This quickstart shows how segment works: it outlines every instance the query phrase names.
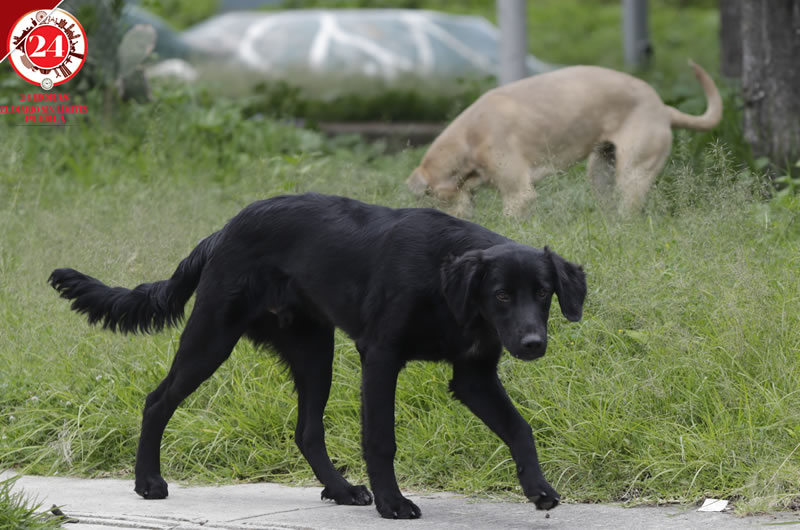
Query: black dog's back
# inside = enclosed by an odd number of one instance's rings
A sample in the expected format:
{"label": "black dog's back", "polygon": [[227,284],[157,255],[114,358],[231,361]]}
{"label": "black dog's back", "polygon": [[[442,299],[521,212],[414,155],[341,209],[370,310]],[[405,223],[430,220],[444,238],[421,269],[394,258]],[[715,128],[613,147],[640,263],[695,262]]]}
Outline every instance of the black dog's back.
{"label": "black dog's back", "polygon": [[[279,277],[290,285],[290,294],[301,297],[330,322],[357,339],[379,304],[396,292],[438,292],[440,287],[439,267],[446,256],[477,248],[486,248],[509,240],[478,225],[448,215],[433,209],[395,209],[367,204],[348,198],[309,193],[301,195],[276,197],[251,204],[230,221],[222,231],[219,243],[209,263],[214,283],[229,282],[227,289],[234,290],[246,285],[251,292],[254,285],[260,285],[265,273],[273,280]],[[365,299],[381,294],[384,300]],[[280,305],[280,300],[275,300],[266,304]],[[381,284],[380,289],[374,289],[374,283]]]}

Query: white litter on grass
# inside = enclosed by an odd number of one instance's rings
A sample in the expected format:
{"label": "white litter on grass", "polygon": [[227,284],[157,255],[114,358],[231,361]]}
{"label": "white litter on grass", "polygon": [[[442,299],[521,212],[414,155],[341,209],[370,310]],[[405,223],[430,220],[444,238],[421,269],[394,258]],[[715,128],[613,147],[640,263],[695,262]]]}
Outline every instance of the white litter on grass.
{"label": "white litter on grass", "polygon": [[696,511],[707,512],[720,512],[724,510],[727,506],[729,501],[720,499],[706,498],[703,503],[703,505]]}

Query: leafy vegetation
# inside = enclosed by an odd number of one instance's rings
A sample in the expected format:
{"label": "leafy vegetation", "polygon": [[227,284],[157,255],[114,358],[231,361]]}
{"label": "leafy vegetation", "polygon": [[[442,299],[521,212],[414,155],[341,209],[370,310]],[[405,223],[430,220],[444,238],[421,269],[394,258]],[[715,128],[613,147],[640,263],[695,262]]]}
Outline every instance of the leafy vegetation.
{"label": "leafy vegetation", "polygon": [[217,13],[219,6],[219,0],[141,0],[140,5],[149,11],[162,17],[173,25],[177,29],[183,29],[200,22]]}
{"label": "leafy vegetation", "polygon": [[[492,188],[477,191],[474,221],[526,244],[551,247],[588,270],[589,295],[582,323],[569,324],[553,309],[548,355],[531,364],[504,357],[499,372],[513,400],[533,427],[546,475],[568,501],[693,502],[705,496],[732,498],[742,512],[797,505],[800,485],[800,285],[800,203],[792,193],[777,195],[743,148],[733,111],[717,132],[703,134],[677,131],[673,153],[642,214],[626,219],[596,208],[582,165],[541,182],[532,215],[520,220],[502,217],[500,198]],[[152,336],[120,336],[88,327],[45,282],[53,267],[71,266],[118,286],[166,278],[197,242],[254,199],[311,189],[393,206],[436,205],[412,198],[402,182],[422,156],[423,148],[388,153],[382,143],[366,144],[354,138],[332,139],[248,112],[248,103],[215,99],[199,88],[160,90],[152,104],[106,104],[105,95],[90,91],[80,97],[91,113],[72,119],[67,127],[23,127],[4,119],[0,127],[0,293],[0,466],[33,473],[131,476],[144,397],[163,378],[177,347],[180,328]],[[162,467],[167,480],[215,482],[270,480],[314,484],[313,474],[294,445],[295,400],[289,376],[273,356],[243,341],[220,370],[179,408],[164,437]],[[514,467],[503,444],[446,391],[451,370],[444,364],[412,363],[400,376],[397,413],[397,469],[402,488],[519,496]],[[359,359],[351,340],[338,334],[333,389],[326,413],[327,443],[334,462],[356,483],[366,481],[360,452]],[[695,80],[663,79],[677,93],[696,93]],[[696,99],[686,96],[681,107],[691,111]],[[18,90],[10,81],[3,86],[9,95]],[[595,48],[584,48],[586,62]]]}

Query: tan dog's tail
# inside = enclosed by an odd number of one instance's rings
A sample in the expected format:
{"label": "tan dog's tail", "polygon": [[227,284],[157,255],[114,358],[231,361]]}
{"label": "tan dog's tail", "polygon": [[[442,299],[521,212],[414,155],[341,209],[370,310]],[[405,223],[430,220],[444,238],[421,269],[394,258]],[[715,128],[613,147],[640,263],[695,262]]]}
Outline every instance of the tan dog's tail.
{"label": "tan dog's tail", "polygon": [[670,114],[672,128],[673,127],[705,131],[714,128],[721,121],[723,109],[723,103],[719,92],[714,82],[704,69],[690,60],[689,64],[693,69],[703,88],[707,101],[707,108],[703,115],[697,116],[686,114],[671,106],[667,107]]}

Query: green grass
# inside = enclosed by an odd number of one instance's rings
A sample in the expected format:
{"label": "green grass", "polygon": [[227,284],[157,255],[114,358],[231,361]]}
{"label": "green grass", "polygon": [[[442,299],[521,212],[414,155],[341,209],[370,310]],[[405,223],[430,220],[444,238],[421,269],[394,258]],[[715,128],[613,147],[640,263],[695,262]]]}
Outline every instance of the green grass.
{"label": "green grass", "polygon": [[35,504],[21,493],[12,489],[18,477],[11,477],[0,480],[0,528],[9,529],[42,530],[60,527],[59,520],[39,512],[40,506]]}
{"label": "green grass", "polygon": [[[703,134],[678,131],[672,155],[641,216],[625,219],[597,210],[581,165],[536,186],[540,195],[531,216],[520,221],[503,217],[497,192],[484,188],[477,193],[474,221],[524,243],[550,247],[587,268],[589,293],[582,323],[572,324],[553,311],[548,354],[534,364],[503,357],[498,370],[512,398],[533,427],[546,476],[568,501],[694,502],[705,496],[733,498],[741,511],[797,506],[800,483],[800,281],[800,202],[791,194],[772,201],[761,177],[751,169],[737,129],[737,113],[733,109],[718,132]],[[153,105],[104,107],[99,95],[89,93],[90,119],[73,119],[69,127],[16,127],[0,122],[0,371],[0,465],[31,473],[131,477],[143,398],[166,375],[181,329],[144,337],[119,336],[87,326],[45,282],[53,268],[71,266],[112,284],[130,286],[167,277],[197,242],[251,201],[282,193],[315,190],[393,206],[431,205],[413,200],[402,183],[424,151],[416,148],[395,153],[348,138],[331,140],[269,120],[244,120],[241,104],[213,100],[201,91],[161,93]],[[276,480],[296,484],[315,484],[313,474],[294,445],[295,402],[289,377],[272,355],[242,342],[216,375],[182,405],[165,431],[162,466],[167,480],[214,482]],[[396,466],[401,488],[506,495],[522,500],[508,449],[446,391],[450,370],[445,364],[414,363],[401,375],[398,389]],[[362,483],[367,475],[360,454],[359,357],[349,339],[337,336],[334,383],[325,419],[330,456],[352,481]],[[670,77],[666,84],[695,87]]]}

